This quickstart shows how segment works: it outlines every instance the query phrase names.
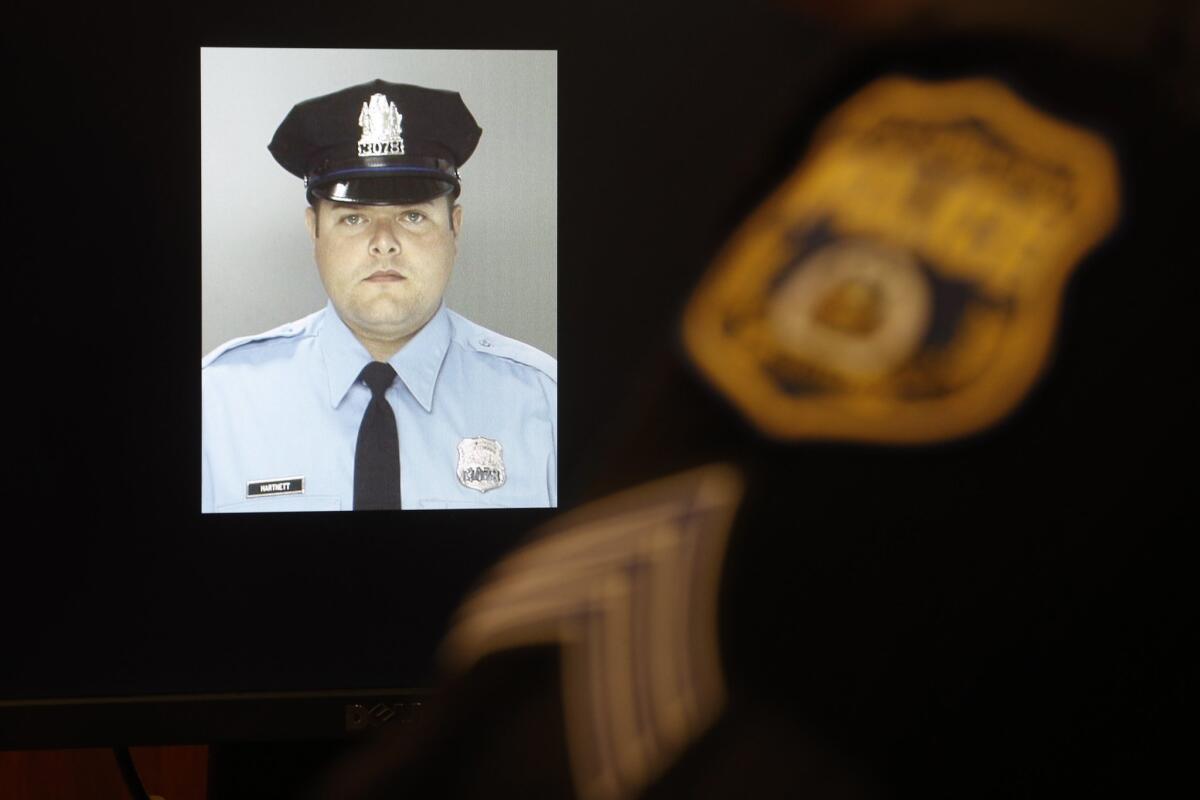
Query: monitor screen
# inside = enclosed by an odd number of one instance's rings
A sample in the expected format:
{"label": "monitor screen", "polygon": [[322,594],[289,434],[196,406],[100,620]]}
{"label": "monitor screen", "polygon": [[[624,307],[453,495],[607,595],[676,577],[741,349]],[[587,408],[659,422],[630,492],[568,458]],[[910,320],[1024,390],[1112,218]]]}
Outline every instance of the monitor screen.
{"label": "monitor screen", "polygon": [[[177,61],[130,82],[76,92],[55,111],[78,114],[96,128],[85,149],[104,177],[76,224],[88,232],[87,269],[44,295],[51,305],[30,307],[47,353],[71,347],[68,383],[40,399],[27,428],[27,477],[45,516],[12,542],[19,574],[5,585],[27,610],[16,627],[29,634],[3,671],[0,698],[43,714],[118,707],[81,736],[25,718],[5,728],[21,743],[86,743],[131,713],[125,703],[151,698],[284,697],[422,690],[434,684],[436,649],[451,613],[485,567],[551,515],[559,504],[558,328],[558,55],[553,46],[523,49],[367,49],[220,47],[201,42]],[[394,364],[396,378],[383,395],[399,460],[392,501],[377,506],[363,499],[360,435],[372,397],[358,371],[370,361]],[[388,152],[351,156],[386,173],[329,177],[330,153],[365,143]],[[304,727],[264,713],[247,728],[289,737]],[[363,95],[310,115],[311,100],[349,89]],[[386,186],[425,194],[337,197],[334,192]],[[142,725],[142,736],[172,738],[162,727]]]}

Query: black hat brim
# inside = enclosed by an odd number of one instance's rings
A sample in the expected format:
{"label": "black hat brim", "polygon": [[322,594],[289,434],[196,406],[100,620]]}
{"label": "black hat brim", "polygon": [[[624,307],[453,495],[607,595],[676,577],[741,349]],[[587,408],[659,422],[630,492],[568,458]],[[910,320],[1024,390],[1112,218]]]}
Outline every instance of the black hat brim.
{"label": "black hat brim", "polygon": [[452,180],[441,178],[420,177],[408,175],[352,177],[311,185],[308,190],[310,195],[332,201],[368,205],[394,205],[425,202],[446,195],[457,194],[458,184]]}
{"label": "black hat brim", "polygon": [[307,183],[310,199],[314,196],[337,202],[357,203],[367,205],[382,205],[423,202],[448,194],[457,196],[460,186],[458,174],[454,165],[442,158],[399,156],[369,157],[340,162],[327,162],[310,176]]}

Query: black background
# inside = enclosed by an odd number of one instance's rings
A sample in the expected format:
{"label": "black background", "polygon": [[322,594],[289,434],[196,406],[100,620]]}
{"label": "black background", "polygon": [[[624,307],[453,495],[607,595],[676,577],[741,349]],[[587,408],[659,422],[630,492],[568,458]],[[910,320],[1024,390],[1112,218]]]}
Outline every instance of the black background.
{"label": "black background", "polygon": [[[564,506],[685,466],[719,457],[739,461],[753,478],[723,587],[723,634],[732,684],[804,720],[898,787],[930,768],[960,775],[997,774],[1000,788],[1151,783],[1183,751],[1164,731],[1180,716],[1183,635],[1194,619],[1185,586],[1194,441],[1191,436],[1195,249],[1183,223],[1191,192],[1195,117],[1154,58],[1078,56],[1059,43],[1007,37],[871,42],[836,33],[780,5],[741,3],[737,9],[613,3],[590,9],[339,4],[210,11],[91,9],[10,28],[5,233],[9,279],[10,521],[3,539],[8,653],[0,670],[0,698],[418,686],[433,682],[432,652],[456,603],[483,568],[549,514],[469,512],[199,517],[199,46],[557,48],[560,73],[560,496]],[[811,125],[862,82],[896,68],[928,76],[999,75],[1045,109],[1109,135],[1121,162],[1125,213],[1117,233],[1081,265],[1069,286],[1053,363],[1018,413],[997,428],[961,443],[921,449],[773,444],[756,436],[689,372],[673,334],[686,293],[734,226],[801,156]],[[1012,760],[1041,766],[997,771]]]}

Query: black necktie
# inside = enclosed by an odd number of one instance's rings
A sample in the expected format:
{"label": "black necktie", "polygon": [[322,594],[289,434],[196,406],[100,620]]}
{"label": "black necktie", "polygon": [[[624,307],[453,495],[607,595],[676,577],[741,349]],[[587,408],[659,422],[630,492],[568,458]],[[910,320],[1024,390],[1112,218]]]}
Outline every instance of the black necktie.
{"label": "black necktie", "polygon": [[394,414],[384,395],[396,376],[395,370],[385,362],[373,361],[363,369],[359,376],[371,390],[372,396],[360,424],[355,452],[354,489],[353,506],[355,510],[374,509],[401,509],[400,466],[398,433]]}

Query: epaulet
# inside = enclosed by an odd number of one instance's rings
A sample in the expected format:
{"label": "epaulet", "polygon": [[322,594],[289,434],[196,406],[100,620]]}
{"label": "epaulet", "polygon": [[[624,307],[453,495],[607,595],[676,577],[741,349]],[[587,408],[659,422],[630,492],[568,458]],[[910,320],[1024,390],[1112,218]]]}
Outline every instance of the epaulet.
{"label": "epaulet", "polygon": [[302,335],[310,331],[317,317],[323,314],[323,309],[298,320],[281,325],[267,331],[252,335],[234,338],[218,346],[202,358],[202,369],[208,366],[225,353],[250,343],[279,338],[286,338]]}
{"label": "epaulet", "polygon": [[738,471],[728,465],[710,465],[628,490],[580,508],[551,524],[539,538],[503,559],[460,609],[440,654],[451,671],[462,673],[489,654],[531,645],[556,645],[560,648],[564,719],[573,780],[578,796],[587,800],[616,800],[633,796],[662,774],[720,715],[727,700],[718,644],[718,586],[728,538],[744,486]]}
{"label": "epaulet", "polygon": [[474,322],[451,310],[451,318],[464,343],[476,352],[517,362],[538,370],[557,383],[557,360],[548,354],[528,344],[500,334]]}

